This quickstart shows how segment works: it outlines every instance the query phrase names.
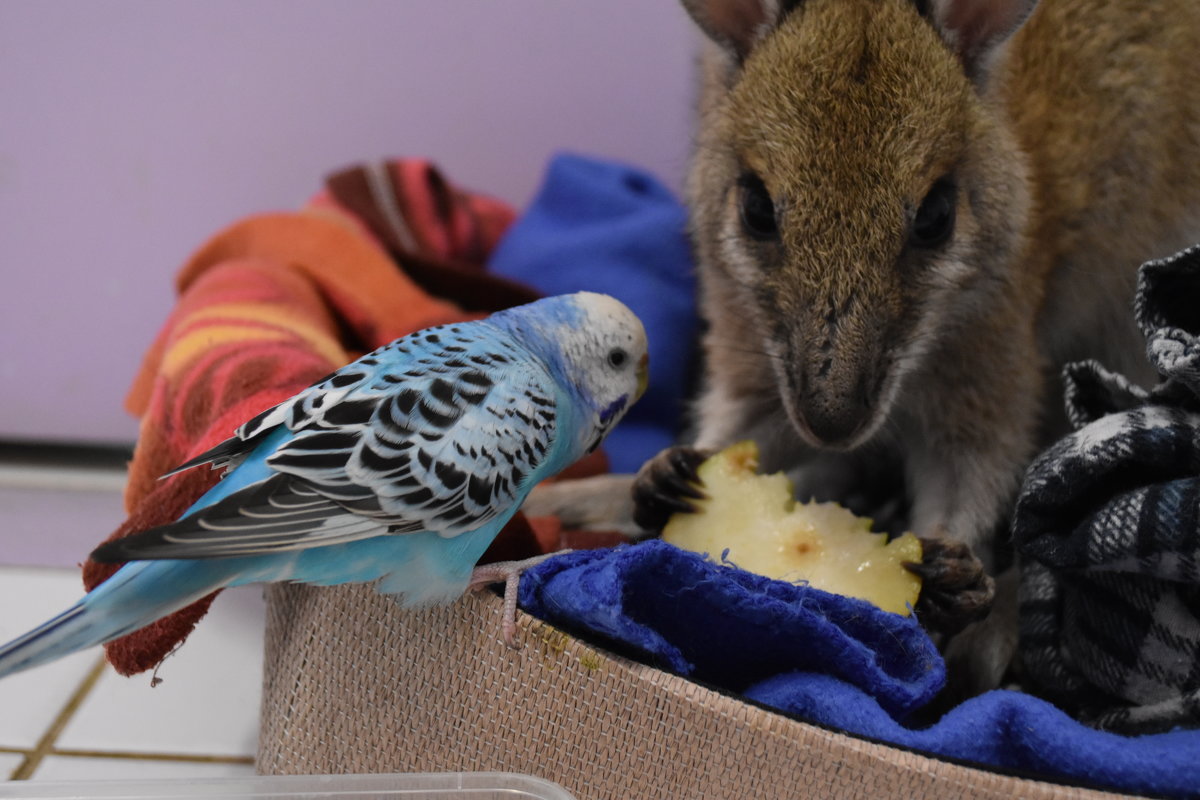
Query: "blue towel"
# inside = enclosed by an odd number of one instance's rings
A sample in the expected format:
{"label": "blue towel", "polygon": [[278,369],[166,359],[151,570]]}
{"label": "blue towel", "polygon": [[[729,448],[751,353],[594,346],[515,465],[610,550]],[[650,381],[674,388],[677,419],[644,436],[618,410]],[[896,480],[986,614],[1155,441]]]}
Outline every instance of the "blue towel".
{"label": "blue towel", "polygon": [[1172,797],[1200,797],[1200,731],[1179,731],[1134,737],[1096,730],[1079,723],[1046,701],[1018,692],[996,690],[963,702],[927,729],[910,730],[887,713],[868,693],[833,676],[811,673],[794,673],[767,680],[745,691],[748,698],[809,721],[921,751],[1003,768],[1039,778],[1069,779],[1069,783]]}
{"label": "blue towel", "polygon": [[928,701],[944,683],[944,666],[932,643],[913,618],[883,612],[868,603],[766,578],[712,562],[657,540],[611,549],[569,553],[543,562],[521,577],[520,604],[528,613],[667,670],[708,683],[809,721],[918,750],[1007,769],[1123,790],[1185,797],[1200,796],[1200,731],[1174,732],[1131,738],[1087,728],[1043,700],[1015,692],[995,691],[965,702],[927,729],[905,727],[905,718]]}
{"label": "blue towel", "polygon": [[644,462],[674,442],[684,411],[683,407],[697,328],[694,281],[684,208],[672,194],[649,174],[621,164],[564,154],[552,159],[542,186],[530,207],[519,217],[498,245],[487,266],[491,273],[515,279],[550,295],[589,289],[619,298],[641,318],[649,335],[650,379],[648,391],[606,440],[605,447],[613,472],[635,472]]}
{"label": "blue towel", "polygon": [[756,575],[730,566],[717,564],[656,539],[630,546],[572,552],[542,563],[522,576],[519,603],[529,613],[570,629],[587,631],[636,650],[657,666],[735,691],[798,669],[823,670],[867,691],[899,718],[928,701],[945,681],[944,662],[916,619],[885,612],[866,602]]}

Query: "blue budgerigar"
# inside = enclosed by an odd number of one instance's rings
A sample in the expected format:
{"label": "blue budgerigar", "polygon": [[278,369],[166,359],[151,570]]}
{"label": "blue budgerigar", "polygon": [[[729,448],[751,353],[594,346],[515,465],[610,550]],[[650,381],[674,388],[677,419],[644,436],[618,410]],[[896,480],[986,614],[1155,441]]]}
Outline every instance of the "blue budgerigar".
{"label": "blue budgerigar", "polygon": [[235,435],[171,473],[207,464],[227,470],[225,476],[175,522],[102,545],[92,555],[98,561],[129,563],[65,612],[0,648],[0,677],[133,632],[221,587],[257,582],[289,581],[320,585],[369,582],[409,606],[453,601],[471,585],[506,577],[511,584],[521,564],[476,568],[477,561],[535,484],[595,449],[646,387],[647,345],[641,321],[621,303],[605,295],[585,292],[548,298],[476,321],[432,328],[403,337],[363,357],[242,425]]}

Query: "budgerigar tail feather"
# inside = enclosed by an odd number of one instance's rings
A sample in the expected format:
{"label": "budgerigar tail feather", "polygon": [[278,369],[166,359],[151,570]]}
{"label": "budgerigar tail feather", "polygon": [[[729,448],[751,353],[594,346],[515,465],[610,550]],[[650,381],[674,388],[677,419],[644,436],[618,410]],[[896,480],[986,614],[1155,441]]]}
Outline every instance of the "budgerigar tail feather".
{"label": "budgerigar tail feather", "polygon": [[178,609],[186,606],[225,584],[226,578],[222,570],[192,562],[157,561],[128,564],[70,608],[20,637],[0,647],[0,678],[41,665],[133,632]]}

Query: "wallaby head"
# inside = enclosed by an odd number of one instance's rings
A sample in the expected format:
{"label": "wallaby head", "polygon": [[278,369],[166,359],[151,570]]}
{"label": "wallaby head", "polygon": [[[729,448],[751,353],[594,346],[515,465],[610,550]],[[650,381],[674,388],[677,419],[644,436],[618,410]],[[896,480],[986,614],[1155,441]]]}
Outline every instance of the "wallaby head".
{"label": "wallaby head", "polygon": [[[706,312],[711,320],[729,313],[727,291],[740,297],[739,308],[757,316],[736,326],[762,338],[741,346],[765,349],[782,402],[798,434],[814,446],[852,447],[871,437],[884,422],[909,373],[919,368],[934,344],[968,322],[972,306],[996,301],[1000,286],[1019,279],[1010,268],[1022,244],[1029,204],[1023,160],[998,106],[987,98],[989,68],[1000,45],[1030,11],[1035,0],[802,0],[781,6],[770,0],[683,0],[687,10],[717,45],[709,58],[700,137],[689,188],[697,247],[706,272]],[[737,358],[737,351],[709,347],[709,359]]]}

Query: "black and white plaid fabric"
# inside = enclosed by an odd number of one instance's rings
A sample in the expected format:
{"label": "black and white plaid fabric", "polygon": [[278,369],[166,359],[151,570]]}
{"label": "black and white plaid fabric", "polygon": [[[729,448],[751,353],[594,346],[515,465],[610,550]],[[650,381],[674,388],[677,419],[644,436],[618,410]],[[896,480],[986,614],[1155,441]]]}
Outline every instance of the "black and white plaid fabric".
{"label": "black and white plaid fabric", "polygon": [[1066,403],[1075,432],[1049,448],[1030,467],[1014,513],[1013,536],[1021,561],[1021,654],[1031,691],[1043,695],[1090,725],[1126,733],[1145,733],[1200,726],[1200,249],[1199,245],[1170,258],[1149,262],[1140,269],[1135,315],[1147,341],[1147,355],[1164,380],[1154,389],[1146,391],[1090,361],[1066,369]]}

